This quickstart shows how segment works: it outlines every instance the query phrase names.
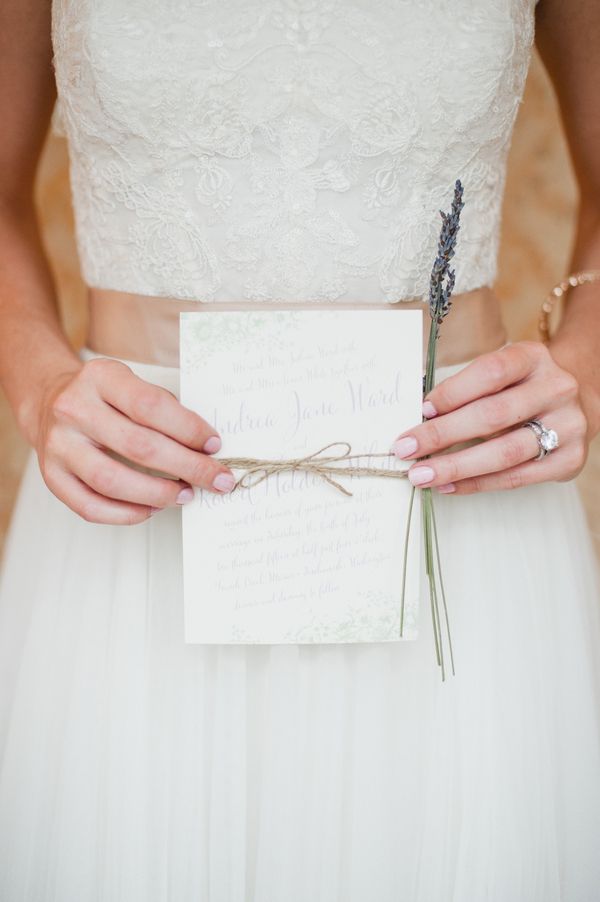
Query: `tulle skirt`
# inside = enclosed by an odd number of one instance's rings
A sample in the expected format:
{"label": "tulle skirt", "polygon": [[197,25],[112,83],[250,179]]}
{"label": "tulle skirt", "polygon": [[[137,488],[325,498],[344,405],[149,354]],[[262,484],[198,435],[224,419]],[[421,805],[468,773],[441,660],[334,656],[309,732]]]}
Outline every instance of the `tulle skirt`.
{"label": "tulle skirt", "polygon": [[[204,646],[183,643],[180,510],[171,508],[134,527],[117,527],[86,523],[50,494],[30,454],[7,542],[0,594],[0,898],[5,902],[435,902],[596,902],[600,892],[600,618],[595,559],[575,484],[563,483],[468,497],[437,496],[436,500],[457,673],[442,683],[436,663],[428,597],[423,590],[418,641],[340,645]],[[130,364],[141,377],[178,392],[178,371],[170,368]]]}

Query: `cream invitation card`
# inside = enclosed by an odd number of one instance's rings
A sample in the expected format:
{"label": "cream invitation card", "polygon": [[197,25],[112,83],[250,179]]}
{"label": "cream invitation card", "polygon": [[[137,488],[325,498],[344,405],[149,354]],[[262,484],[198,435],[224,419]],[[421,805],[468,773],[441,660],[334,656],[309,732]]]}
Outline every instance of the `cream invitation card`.
{"label": "cream invitation card", "polygon": [[[316,472],[288,469],[224,496],[198,489],[192,502],[182,507],[185,641],[192,643],[309,643],[391,641],[400,639],[400,613],[405,537],[411,489],[408,479],[356,474],[333,477],[352,494],[346,495]],[[408,465],[394,457],[370,457],[377,452],[388,452],[397,434],[421,421],[422,379],[422,312],[411,310],[326,309],[266,310],[218,310],[180,314],[181,402],[215,426],[223,442],[218,456],[278,460],[308,457],[331,443],[349,443],[361,466],[406,469]],[[420,564],[419,492],[416,493],[407,559],[403,639],[416,638]],[[342,446],[322,452],[330,456],[345,452]]]}

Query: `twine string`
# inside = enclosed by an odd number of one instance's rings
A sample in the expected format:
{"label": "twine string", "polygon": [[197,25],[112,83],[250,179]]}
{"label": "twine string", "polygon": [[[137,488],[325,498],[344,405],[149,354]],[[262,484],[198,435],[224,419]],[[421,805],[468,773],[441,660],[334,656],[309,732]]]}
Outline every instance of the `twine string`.
{"label": "twine string", "polygon": [[[252,488],[271,476],[285,471],[300,471],[316,474],[345,495],[352,496],[352,492],[335,479],[333,475],[372,476],[388,478],[405,478],[408,472],[403,469],[390,469],[382,467],[350,464],[342,467],[338,462],[358,460],[364,458],[395,458],[394,452],[385,452],[353,454],[349,442],[339,441],[327,444],[320,449],[304,457],[274,460],[245,457],[220,457],[216,459],[232,469],[241,469],[245,471],[235,484],[233,488]],[[323,456],[323,452],[337,447],[345,449],[342,453]]]}

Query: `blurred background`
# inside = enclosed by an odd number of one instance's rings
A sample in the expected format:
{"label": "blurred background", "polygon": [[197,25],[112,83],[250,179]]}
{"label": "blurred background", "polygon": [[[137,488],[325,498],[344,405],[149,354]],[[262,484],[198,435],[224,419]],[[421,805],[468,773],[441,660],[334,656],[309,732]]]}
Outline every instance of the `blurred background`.
{"label": "blurred background", "polygon": [[[534,54],[523,101],[517,121],[510,155],[504,207],[499,277],[495,287],[504,304],[510,339],[536,338],[539,305],[550,287],[567,273],[576,213],[577,194],[552,87],[538,57]],[[69,196],[67,152],[64,139],[49,134],[39,172],[37,197],[46,245],[56,277],[64,323],[75,346],[83,344],[85,325],[84,289],[79,276]],[[5,535],[28,448],[16,430],[10,409],[0,394],[0,549]],[[597,550],[600,554],[600,441],[596,440],[587,465],[578,482],[587,510]]]}

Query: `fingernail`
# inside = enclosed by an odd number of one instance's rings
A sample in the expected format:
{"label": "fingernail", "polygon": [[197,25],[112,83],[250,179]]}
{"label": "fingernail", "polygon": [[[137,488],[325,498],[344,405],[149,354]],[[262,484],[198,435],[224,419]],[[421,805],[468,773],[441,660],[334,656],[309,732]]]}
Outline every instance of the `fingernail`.
{"label": "fingernail", "polygon": [[422,485],[431,482],[435,477],[435,472],[429,467],[417,467],[408,471],[408,478],[413,485]]}
{"label": "fingernail", "polygon": [[437,411],[432,402],[428,401],[423,401],[422,409],[423,417],[427,419],[435,417],[437,415]]}
{"label": "fingernail", "polygon": [[232,490],[236,481],[233,475],[226,473],[219,473],[213,481],[213,487],[222,492],[226,493]]}
{"label": "fingernail", "polygon": [[456,491],[456,486],[452,483],[447,484],[436,487],[438,492],[445,494],[449,494]]}
{"label": "fingernail", "polygon": [[189,502],[193,500],[194,496],[194,492],[192,488],[186,487],[181,490],[177,496],[176,501],[177,504],[184,504]]}
{"label": "fingernail", "polygon": [[394,454],[399,457],[402,458],[408,457],[416,452],[418,445],[417,440],[411,436],[407,436],[394,442],[391,449]]}
{"label": "fingernail", "polygon": [[219,436],[213,435],[208,438],[205,443],[202,449],[203,453],[211,454],[216,452],[220,450],[222,444]]}

